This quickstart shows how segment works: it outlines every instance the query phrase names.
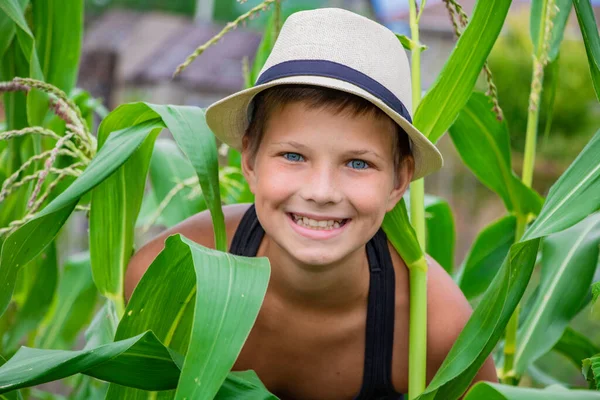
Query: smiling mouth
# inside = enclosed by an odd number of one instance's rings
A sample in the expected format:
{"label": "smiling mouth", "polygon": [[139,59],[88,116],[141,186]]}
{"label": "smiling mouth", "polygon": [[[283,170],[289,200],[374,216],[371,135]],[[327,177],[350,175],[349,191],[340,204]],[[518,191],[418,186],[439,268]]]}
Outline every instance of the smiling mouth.
{"label": "smiling mouth", "polygon": [[316,230],[330,230],[337,229],[345,225],[351,219],[341,219],[319,220],[315,220],[304,216],[298,215],[291,213],[287,213],[294,222],[296,224],[303,227]]}

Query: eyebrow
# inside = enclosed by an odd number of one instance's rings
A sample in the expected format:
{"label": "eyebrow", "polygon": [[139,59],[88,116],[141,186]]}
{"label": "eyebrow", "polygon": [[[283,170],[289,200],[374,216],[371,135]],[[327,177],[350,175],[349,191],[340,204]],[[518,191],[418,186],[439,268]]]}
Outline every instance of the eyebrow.
{"label": "eyebrow", "polygon": [[[362,149],[357,150],[351,150],[344,153],[347,156],[358,156],[371,155],[385,161],[385,158],[380,155],[372,150]],[[305,150],[310,148],[302,144],[295,141],[284,141],[282,142],[278,142],[272,143],[272,145],[283,146],[288,145],[300,150]]]}
{"label": "eyebrow", "polygon": [[356,156],[371,155],[376,157],[384,161],[385,161],[385,159],[377,153],[373,151],[364,149],[360,150],[352,150],[345,153],[346,154],[352,156]]}
{"label": "eyebrow", "polygon": [[300,143],[293,141],[286,141],[282,142],[278,142],[272,143],[272,145],[283,146],[288,145],[298,149],[303,150],[308,149],[308,147]]}

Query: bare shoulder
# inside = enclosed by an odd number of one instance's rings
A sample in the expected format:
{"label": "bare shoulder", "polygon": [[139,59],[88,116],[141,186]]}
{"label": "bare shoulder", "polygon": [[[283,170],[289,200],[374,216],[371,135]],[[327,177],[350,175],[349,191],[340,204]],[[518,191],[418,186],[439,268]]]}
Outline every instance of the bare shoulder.
{"label": "bare shoulder", "polygon": [[[125,282],[125,297],[128,299],[139,281],[151,263],[164,247],[165,240],[170,236],[176,234],[181,234],[189,239],[206,247],[215,248],[212,219],[207,209],[186,219],[175,226],[166,230],[155,237],[139,249],[130,260],[126,273]],[[241,219],[251,204],[250,203],[228,205],[223,207],[229,248],[233,236],[239,224]]]}
{"label": "bare shoulder", "polygon": [[470,317],[472,309],[462,292],[447,271],[443,269],[435,259],[427,255],[428,270],[427,297],[428,321],[427,325],[428,331],[428,364],[436,368],[430,373],[435,373],[443,361]]}

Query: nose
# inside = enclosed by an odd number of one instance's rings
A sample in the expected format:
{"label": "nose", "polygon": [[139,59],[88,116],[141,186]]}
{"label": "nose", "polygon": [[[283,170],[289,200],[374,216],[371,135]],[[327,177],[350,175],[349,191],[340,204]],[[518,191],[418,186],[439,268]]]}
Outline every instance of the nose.
{"label": "nose", "polygon": [[318,204],[323,205],[328,203],[333,204],[339,203],[342,199],[342,194],[339,189],[340,183],[336,173],[335,168],[327,165],[316,165],[311,168],[304,181],[299,195],[306,201],[311,201]]}

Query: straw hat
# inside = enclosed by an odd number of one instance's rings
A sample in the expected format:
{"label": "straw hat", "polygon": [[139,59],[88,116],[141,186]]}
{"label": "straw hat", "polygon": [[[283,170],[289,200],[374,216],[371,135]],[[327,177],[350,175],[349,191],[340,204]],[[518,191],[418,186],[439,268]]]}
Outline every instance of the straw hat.
{"label": "straw hat", "polygon": [[220,140],[237,150],[241,150],[243,135],[248,125],[251,114],[250,104],[255,95],[268,88],[283,84],[299,84],[321,86],[353,94],[368,100],[382,110],[406,131],[410,139],[412,152],[415,160],[415,169],[413,180],[423,177],[441,168],[443,160],[438,150],[426,137],[413,126],[410,111],[412,107],[411,77],[406,52],[393,32],[376,22],[346,10],[334,8],[322,8],[316,10],[296,12],[288,18],[282,28],[272,51],[260,73],[254,86],[226,97],[212,104],[206,111],[206,120],[209,127]]}

